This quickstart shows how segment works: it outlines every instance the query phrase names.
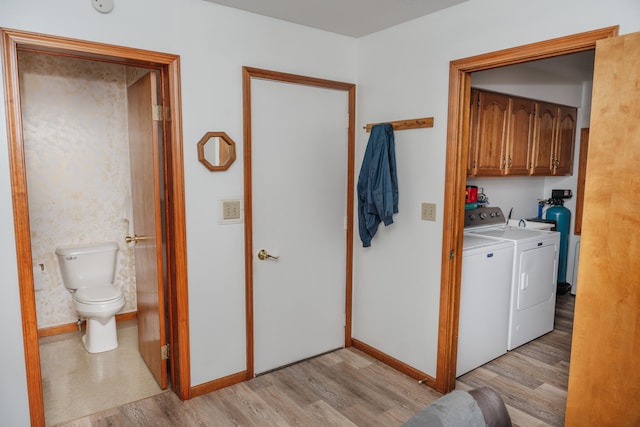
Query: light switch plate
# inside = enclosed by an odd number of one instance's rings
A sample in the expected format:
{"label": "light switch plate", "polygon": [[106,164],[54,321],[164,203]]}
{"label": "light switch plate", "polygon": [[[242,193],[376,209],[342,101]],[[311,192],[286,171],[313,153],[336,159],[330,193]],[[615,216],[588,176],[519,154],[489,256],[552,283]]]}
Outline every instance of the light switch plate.
{"label": "light switch plate", "polygon": [[219,200],[219,224],[232,224],[239,223],[243,222],[244,211],[243,207],[242,198],[226,198]]}
{"label": "light switch plate", "polygon": [[436,204],[434,203],[429,203],[423,202],[421,205],[421,219],[425,221],[436,221]]}

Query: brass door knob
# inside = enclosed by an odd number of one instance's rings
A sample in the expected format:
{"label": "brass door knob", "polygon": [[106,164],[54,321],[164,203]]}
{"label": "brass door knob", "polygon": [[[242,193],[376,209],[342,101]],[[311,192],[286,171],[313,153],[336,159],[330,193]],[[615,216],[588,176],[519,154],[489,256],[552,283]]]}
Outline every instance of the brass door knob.
{"label": "brass door knob", "polygon": [[125,238],[125,242],[128,243],[134,242],[134,244],[141,240],[147,240],[152,238],[147,236],[141,236],[135,235],[133,236],[126,236]]}
{"label": "brass door knob", "polygon": [[275,260],[279,259],[279,256],[274,256],[269,254],[265,249],[261,249],[258,253],[258,258],[261,260],[265,260],[269,258],[275,259]]}

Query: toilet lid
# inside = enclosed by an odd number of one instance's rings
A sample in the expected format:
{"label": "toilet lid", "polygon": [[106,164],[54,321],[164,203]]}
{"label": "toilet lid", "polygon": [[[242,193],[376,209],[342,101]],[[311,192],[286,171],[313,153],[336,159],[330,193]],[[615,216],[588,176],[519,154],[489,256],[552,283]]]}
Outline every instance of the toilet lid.
{"label": "toilet lid", "polygon": [[116,299],[122,296],[122,291],[118,287],[111,285],[104,285],[102,286],[97,286],[78,289],[75,294],[75,299],[83,302],[94,303],[99,303]]}

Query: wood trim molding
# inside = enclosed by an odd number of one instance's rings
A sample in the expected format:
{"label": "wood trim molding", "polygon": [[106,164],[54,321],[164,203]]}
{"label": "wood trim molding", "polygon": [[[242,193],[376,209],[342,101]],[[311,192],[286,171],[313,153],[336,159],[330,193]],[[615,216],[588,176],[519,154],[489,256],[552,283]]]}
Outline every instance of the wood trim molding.
{"label": "wood trim molding", "polygon": [[452,61],[450,65],[450,74],[445,183],[441,286],[437,365],[435,389],[440,392],[447,393],[455,388],[455,377],[457,354],[457,338],[461,272],[464,205],[462,197],[466,180],[466,163],[468,147],[469,96],[472,72],[484,70],[577,52],[594,49],[598,40],[618,36],[618,25],[605,28],[503,50]]}
{"label": "wood trim molding", "polygon": [[353,347],[393,368],[417,380],[422,384],[424,384],[432,388],[435,388],[436,380],[427,374],[400,361],[356,339],[352,339],[353,343]]}
{"label": "wood trim molding", "polygon": [[30,233],[20,99],[17,51],[27,51],[130,65],[158,70],[161,76],[166,103],[172,113],[171,118],[164,123],[165,172],[167,176],[167,199],[172,201],[167,208],[167,247],[168,265],[172,266],[169,277],[170,342],[172,350],[172,388],[181,399],[189,398],[190,374],[187,279],[186,268],[186,236],[184,190],[179,56],[175,55],[15,30],[0,28],[7,122],[11,183],[19,285],[28,394],[31,422],[33,426],[45,425],[39,352],[35,299],[33,288]]}
{"label": "wood trim molding", "polygon": [[161,74],[163,93],[169,101],[169,119],[163,122],[163,132],[167,139],[164,144],[166,198],[173,203],[166,203],[166,234],[168,287],[169,339],[172,359],[170,365],[171,383],[173,391],[183,400],[190,399],[190,350],[187,257],[186,220],[183,144],[180,61],[177,55],[164,61],[165,69]]}
{"label": "wood trim molding", "polygon": [[191,387],[190,393],[190,397],[192,398],[212,392],[244,381],[247,379],[247,374],[244,370],[243,372],[235,373],[219,379]]}
{"label": "wood trim molding", "polygon": [[0,33],[2,37],[5,102],[9,143],[9,155],[13,208],[13,216],[16,239],[16,253],[18,264],[19,293],[20,293],[25,363],[31,425],[36,426],[45,426],[41,372],[37,331],[36,305],[33,287],[33,276],[31,254],[30,228],[28,211],[21,110],[19,105],[20,101],[17,49],[18,42],[12,34],[0,28]]}
{"label": "wood trim molding", "polygon": [[[70,332],[74,332],[78,331],[78,324],[74,322],[45,328],[38,329],[38,337],[40,338],[62,334]],[[121,322],[132,320],[137,318],[137,312],[132,312],[117,314],[115,316],[116,323]],[[86,328],[86,320],[82,320],[81,324],[82,329]]]}
{"label": "wood trim molding", "polygon": [[243,91],[244,141],[244,173],[245,257],[246,353],[247,360],[246,379],[254,378],[254,337],[253,314],[253,263],[252,220],[253,216],[252,203],[252,158],[251,149],[252,145],[251,86],[251,79],[255,78],[346,91],[348,95],[348,102],[349,116],[346,202],[347,216],[346,245],[345,310],[346,316],[345,339],[345,347],[351,346],[352,295],[354,199],[355,116],[356,88],[355,84],[316,78],[249,67],[244,66],[242,72]]}

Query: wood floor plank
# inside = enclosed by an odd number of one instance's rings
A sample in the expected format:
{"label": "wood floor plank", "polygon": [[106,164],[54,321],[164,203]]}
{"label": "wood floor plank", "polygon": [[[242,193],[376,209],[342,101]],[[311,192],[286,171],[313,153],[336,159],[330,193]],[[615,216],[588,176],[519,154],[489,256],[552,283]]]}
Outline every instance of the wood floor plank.
{"label": "wood floor plank", "polygon": [[471,371],[463,377],[462,381],[474,388],[488,386],[496,391],[502,398],[506,404],[516,408],[552,425],[562,426],[564,417],[566,402],[549,395],[545,390],[540,388],[533,390],[526,386],[511,380],[501,375],[496,374],[483,367]]}
{"label": "wood floor plank", "polygon": [[512,352],[497,360],[489,363],[484,366],[487,369],[533,389],[537,388],[546,383],[561,387],[567,388],[568,382],[568,372],[565,366],[557,364],[547,364],[524,354]]}
{"label": "wood floor plank", "polygon": [[310,405],[306,408],[314,420],[312,425],[316,426],[337,426],[353,427],[358,426],[353,423],[346,417],[326,402],[321,400]]}
{"label": "wood floor plank", "polygon": [[359,404],[355,404],[344,411],[345,416],[353,423],[358,426],[383,427],[397,424],[397,420],[388,413],[388,411],[380,413],[381,412],[372,412]]}
{"label": "wood floor plank", "polygon": [[257,392],[264,401],[275,409],[284,420],[287,426],[307,426],[312,425],[312,419],[305,410],[305,409],[299,406],[288,396],[275,386],[271,386],[264,388],[260,388]]}
{"label": "wood floor plank", "polygon": [[529,414],[511,406],[507,405],[507,409],[509,413],[512,423],[513,427],[551,427],[552,425],[545,422],[541,420],[536,418]]}
{"label": "wood floor plank", "polygon": [[[437,392],[356,349],[348,348],[319,356],[257,377],[251,380],[184,401],[171,392],[145,399],[62,424],[66,427],[139,426],[185,426],[247,427],[276,426],[399,426],[440,396]],[[556,330],[458,378],[455,389],[468,390],[479,387],[489,387],[495,390],[504,400],[515,427],[561,427],[564,422],[574,296],[559,296],[556,314]]]}

